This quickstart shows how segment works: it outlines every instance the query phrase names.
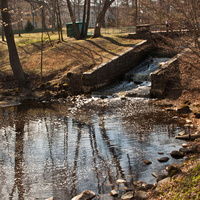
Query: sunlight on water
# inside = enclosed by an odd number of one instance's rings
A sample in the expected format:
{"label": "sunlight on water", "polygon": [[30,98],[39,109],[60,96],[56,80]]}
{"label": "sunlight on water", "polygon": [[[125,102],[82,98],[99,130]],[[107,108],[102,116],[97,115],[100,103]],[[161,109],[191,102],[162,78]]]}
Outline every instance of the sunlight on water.
{"label": "sunlight on water", "polygon": [[[78,99],[72,104],[42,104],[24,105],[0,109],[0,178],[1,184],[0,199],[45,199],[53,196],[60,200],[69,199],[86,189],[92,190],[97,194],[104,194],[109,193],[112,188],[109,185],[115,184],[117,179],[123,178],[129,181],[129,185],[136,180],[143,180],[149,183],[155,183],[155,178],[150,173],[164,168],[165,164],[160,164],[157,160],[159,151],[163,152],[165,156],[170,156],[171,151],[180,147],[180,141],[175,140],[174,137],[181,128],[171,120],[171,116],[158,110],[152,105],[148,99],[136,98],[130,98],[123,102],[120,98],[105,99],[93,98],[88,99],[86,98]],[[152,165],[148,166],[144,165],[143,160],[152,160]],[[176,161],[171,157],[167,165]]]}

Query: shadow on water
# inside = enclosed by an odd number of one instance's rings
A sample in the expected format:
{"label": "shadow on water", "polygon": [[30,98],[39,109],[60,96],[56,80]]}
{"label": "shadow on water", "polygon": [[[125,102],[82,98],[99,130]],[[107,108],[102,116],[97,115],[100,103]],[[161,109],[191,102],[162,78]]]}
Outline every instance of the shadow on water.
{"label": "shadow on water", "polygon": [[[169,156],[170,151],[179,146],[181,142],[175,141],[174,137],[181,128],[175,123],[169,120],[172,117],[157,110],[146,100],[142,99],[122,101],[118,99],[92,99],[83,99],[74,103],[74,105],[68,104],[43,104],[23,105],[5,108],[0,109],[0,182],[2,186],[0,193],[0,198],[13,200],[18,199],[46,199],[52,196],[60,200],[69,199],[87,189],[91,190],[100,195],[109,193],[111,189],[119,189],[120,185],[115,184],[117,179],[123,179],[127,180],[127,186],[131,187],[133,181],[142,180],[152,183],[156,180],[151,176],[151,172],[161,169],[164,165],[157,162],[158,157],[157,152],[162,151],[165,155]],[[150,160],[154,163],[150,166],[144,165],[143,160]],[[175,159],[171,158],[167,164],[173,163]]]}

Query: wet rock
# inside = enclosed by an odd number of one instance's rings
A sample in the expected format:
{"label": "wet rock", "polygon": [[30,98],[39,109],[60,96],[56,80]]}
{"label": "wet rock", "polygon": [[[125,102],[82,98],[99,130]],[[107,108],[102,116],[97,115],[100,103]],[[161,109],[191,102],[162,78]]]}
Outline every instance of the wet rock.
{"label": "wet rock", "polygon": [[118,179],[116,182],[117,184],[126,183],[128,183],[123,179]]}
{"label": "wet rock", "polygon": [[144,160],[144,162],[147,166],[148,165],[152,164],[152,162],[147,160]]}
{"label": "wet rock", "polygon": [[179,151],[175,150],[170,153],[173,158],[178,159],[183,158],[185,155]]}
{"label": "wet rock", "polygon": [[130,191],[121,196],[121,199],[124,200],[130,200],[134,198],[134,192],[132,191]]}
{"label": "wet rock", "polygon": [[133,184],[135,188],[135,190],[147,190],[145,188],[147,184],[146,182],[142,181],[134,181]]}
{"label": "wet rock", "polygon": [[118,192],[115,190],[111,190],[110,195],[113,196],[118,196]]}
{"label": "wet rock", "polygon": [[145,187],[146,190],[149,190],[155,187],[155,184],[147,184]]}
{"label": "wet rock", "polygon": [[171,181],[171,177],[167,177],[164,179],[159,181],[157,185],[158,186],[159,186],[166,183]]}
{"label": "wet rock", "polygon": [[158,152],[159,155],[163,155],[165,153],[163,152]]}
{"label": "wet rock", "polygon": [[160,162],[167,162],[169,159],[169,157],[164,157],[156,159]]}
{"label": "wet rock", "polygon": [[184,131],[182,131],[178,133],[178,136],[181,136],[186,135],[186,132]]}
{"label": "wet rock", "polygon": [[141,200],[148,199],[148,193],[146,191],[138,190],[140,191],[136,191],[134,195],[134,198],[137,200]]}
{"label": "wet rock", "polygon": [[72,200],[89,200],[95,197],[96,196],[94,192],[89,190],[86,190],[84,191],[80,194],[72,198]]}
{"label": "wet rock", "polygon": [[185,143],[184,144],[183,142],[182,147],[185,148],[189,147],[189,145]]}
{"label": "wet rock", "polygon": [[189,148],[181,148],[178,150],[184,154],[188,154],[193,153],[193,149]]}
{"label": "wet rock", "polygon": [[175,176],[174,175],[182,172],[178,164],[175,163],[175,164],[170,165],[166,167],[166,171],[168,172],[168,176],[171,177]]}
{"label": "wet rock", "polygon": [[167,177],[168,175],[168,173],[166,172],[153,172],[152,175],[156,178],[157,182],[158,182],[163,179]]}
{"label": "wet rock", "polygon": [[189,107],[189,106],[186,105],[182,107],[177,110],[178,113],[183,114],[188,114],[192,112]]}
{"label": "wet rock", "polygon": [[133,191],[133,189],[129,187],[123,187],[122,189],[127,192],[129,191]]}

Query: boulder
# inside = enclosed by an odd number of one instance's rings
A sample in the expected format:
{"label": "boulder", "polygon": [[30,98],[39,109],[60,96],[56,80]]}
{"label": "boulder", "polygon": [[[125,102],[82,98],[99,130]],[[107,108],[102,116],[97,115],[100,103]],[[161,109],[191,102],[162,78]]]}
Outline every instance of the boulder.
{"label": "boulder", "polygon": [[143,200],[148,199],[148,193],[147,192],[142,190],[139,190],[135,192],[134,197],[136,200]]}
{"label": "boulder", "polygon": [[166,167],[166,171],[168,172],[168,176],[171,177],[178,173],[181,173],[182,172],[178,164],[175,163],[175,164],[170,165]]}
{"label": "boulder", "polygon": [[159,181],[157,185],[158,186],[159,186],[166,183],[171,181],[171,177],[167,177],[164,179]]}
{"label": "boulder", "polygon": [[184,154],[188,154],[193,153],[193,149],[191,148],[181,148],[178,150]]}
{"label": "boulder", "polygon": [[175,150],[170,153],[173,158],[178,159],[183,158],[185,155],[179,151]]}
{"label": "boulder", "polygon": [[89,200],[95,197],[95,193],[94,192],[89,190],[86,190],[84,191],[80,194],[72,198],[72,200]]}
{"label": "boulder", "polygon": [[158,182],[163,179],[167,177],[168,175],[168,173],[166,172],[153,172],[152,175],[157,179],[157,183]]}
{"label": "boulder", "polygon": [[130,191],[121,196],[121,199],[124,200],[130,200],[134,198],[134,192],[132,191]]}
{"label": "boulder", "polygon": [[160,162],[167,162],[169,159],[169,157],[164,157],[156,159]]}

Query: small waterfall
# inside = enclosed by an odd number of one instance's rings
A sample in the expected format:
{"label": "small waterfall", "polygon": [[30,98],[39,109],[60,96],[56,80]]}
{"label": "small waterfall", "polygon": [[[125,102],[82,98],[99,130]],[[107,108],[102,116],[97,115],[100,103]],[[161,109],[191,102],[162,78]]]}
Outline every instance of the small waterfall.
{"label": "small waterfall", "polygon": [[124,75],[124,79],[121,81],[111,85],[104,88],[99,91],[93,93],[93,95],[97,96],[101,95],[112,96],[112,95],[116,96],[130,96],[135,97],[133,96],[140,97],[144,97],[149,95],[150,94],[151,82],[151,73],[158,69],[161,66],[171,58],[147,58],[141,63],[133,69]]}
{"label": "small waterfall", "polygon": [[127,80],[132,81],[137,83],[146,82],[146,81],[151,82],[151,73],[155,71],[157,69],[167,61],[170,60],[167,58],[149,58],[147,59],[132,70],[126,74],[125,75],[125,80]]}

